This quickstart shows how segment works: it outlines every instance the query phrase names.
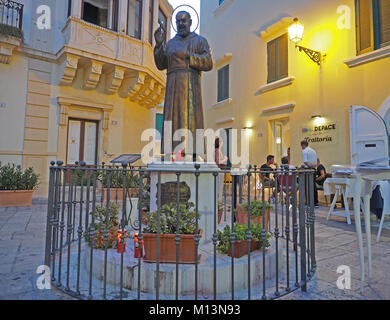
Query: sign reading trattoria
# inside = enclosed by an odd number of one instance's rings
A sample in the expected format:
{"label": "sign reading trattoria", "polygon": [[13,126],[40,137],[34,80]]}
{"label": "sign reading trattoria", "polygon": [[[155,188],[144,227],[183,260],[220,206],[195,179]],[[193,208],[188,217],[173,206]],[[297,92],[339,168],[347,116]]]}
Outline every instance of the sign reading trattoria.
{"label": "sign reading trattoria", "polygon": [[317,143],[324,144],[335,143],[336,141],[337,127],[336,123],[324,123],[326,124],[318,125],[314,125],[313,127],[309,128],[304,128],[302,131],[304,136],[303,139],[310,143]]}

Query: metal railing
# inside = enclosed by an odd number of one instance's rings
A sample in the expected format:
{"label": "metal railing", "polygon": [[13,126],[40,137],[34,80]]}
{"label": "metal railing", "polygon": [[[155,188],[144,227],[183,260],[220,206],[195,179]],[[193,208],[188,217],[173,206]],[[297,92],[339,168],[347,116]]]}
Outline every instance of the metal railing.
{"label": "metal railing", "polygon": [[18,28],[22,30],[23,15],[23,11],[24,5],[20,3],[14,1],[6,0],[0,0],[0,24],[3,24],[11,26]]}
{"label": "metal railing", "polygon": [[[294,170],[282,169],[272,172],[270,181],[264,182],[270,173],[253,166],[246,170],[216,170],[196,165],[190,169],[163,170],[122,166],[87,166],[83,163],[78,166],[64,166],[60,161],[50,167],[45,262],[50,267],[52,284],[69,295],[82,299],[209,299],[275,299],[298,289],[305,291],[308,280],[314,275],[316,268],[315,247],[314,170]],[[182,261],[184,253],[182,246],[185,241],[180,232],[186,209],[181,205],[190,199],[194,199],[192,222],[191,250],[194,258],[192,262]],[[172,233],[175,253],[173,261],[165,261],[163,256],[168,250],[162,239],[169,222],[175,229]],[[157,245],[153,252],[146,248],[146,237],[154,227]],[[251,214],[260,203],[261,207],[260,222],[254,223]],[[247,215],[241,227],[238,223],[241,208],[247,208]],[[224,231],[227,235],[229,252],[221,252]],[[170,223],[166,204],[177,214]],[[245,250],[243,257],[235,257],[243,242]],[[118,219],[111,218],[113,204],[118,212]],[[246,234],[244,240],[237,240],[239,229]],[[146,258],[147,253],[155,257],[153,262]],[[212,202],[212,209],[206,207],[207,200]],[[150,214],[143,215],[149,211],[155,211],[154,217]],[[267,202],[272,207],[267,215]],[[128,235],[135,235],[134,239],[129,239]],[[256,250],[251,247],[258,243]],[[260,229],[253,228],[260,225]]]}

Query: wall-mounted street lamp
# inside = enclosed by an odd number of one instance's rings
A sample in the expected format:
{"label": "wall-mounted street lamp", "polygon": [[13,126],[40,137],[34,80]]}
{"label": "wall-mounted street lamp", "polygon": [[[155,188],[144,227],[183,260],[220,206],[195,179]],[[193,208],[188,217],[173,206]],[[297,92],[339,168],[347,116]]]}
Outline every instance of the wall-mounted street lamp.
{"label": "wall-mounted street lamp", "polygon": [[297,43],[301,41],[303,37],[304,30],[304,26],[299,22],[298,18],[295,18],[293,23],[288,29],[289,37],[292,42],[296,43],[296,48],[298,48],[300,52],[301,51],[305,52],[309,57],[310,59],[319,65],[321,65],[321,64],[326,56],[326,54],[322,54],[321,52],[317,51],[301,46],[300,47]]}
{"label": "wall-mounted street lamp", "polygon": [[324,117],[320,115],[314,115],[313,117],[312,115],[313,122],[314,120],[315,125],[319,126],[325,124],[326,121]]}

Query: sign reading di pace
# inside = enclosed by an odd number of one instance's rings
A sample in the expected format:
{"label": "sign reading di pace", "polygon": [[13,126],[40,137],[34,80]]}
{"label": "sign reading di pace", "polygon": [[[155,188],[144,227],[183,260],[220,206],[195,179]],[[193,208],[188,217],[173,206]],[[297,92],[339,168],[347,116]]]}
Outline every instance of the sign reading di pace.
{"label": "sign reading di pace", "polygon": [[316,124],[311,121],[308,127],[302,129],[303,139],[311,144],[317,144],[322,146],[330,144],[333,144],[337,142],[337,138],[338,126],[336,122],[326,121],[322,124]]}

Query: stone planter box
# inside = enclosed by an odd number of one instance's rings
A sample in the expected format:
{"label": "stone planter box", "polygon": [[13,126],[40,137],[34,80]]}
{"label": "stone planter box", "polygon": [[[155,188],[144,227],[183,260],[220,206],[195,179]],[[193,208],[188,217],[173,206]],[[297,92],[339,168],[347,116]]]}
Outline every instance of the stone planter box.
{"label": "stone planter box", "polygon": [[[237,205],[238,210],[235,214],[236,220],[239,225],[246,224],[248,223],[248,212],[241,205]],[[268,208],[265,212],[266,216],[265,217],[265,229],[267,233],[268,231],[269,222],[270,216],[270,208]],[[262,224],[263,218],[261,214],[260,216],[256,217],[252,217],[251,216],[250,221],[255,224]]]}
{"label": "stone planter box", "polygon": [[[238,240],[234,242],[234,258],[236,258],[238,259],[248,254],[248,242],[245,240]],[[252,240],[251,243],[251,247],[250,252],[252,252],[260,249],[260,245],[259,243]],[[232,251],[231,246],[230,244],[228,251],[228,256],[232,257]]]}
{"label": "stone planter box", "polygon": [[32,198],[34,190],[20,190],[12,191],[14,190],[10,191],[0,191],[0,207],[25,207],[32,206]]}
{"label": "stone planter box", "polygon": [[[160,237],[160,263],[176,263],[176,251],[175,234],[161,234]],[[195,248],[194,235],[180,235],[179,253],[179,257],[178,262],[185,264],[195,264]],[[145,251],[144,260],[146,262],[151,262],[155,263],[157,260],[157,234],[144,233],[143,235],[144,247]],[[202,235],[202,231],[200,229],[200,239]],[[198,261],[201,259],[199,254]]]}

